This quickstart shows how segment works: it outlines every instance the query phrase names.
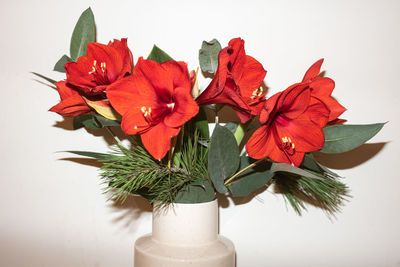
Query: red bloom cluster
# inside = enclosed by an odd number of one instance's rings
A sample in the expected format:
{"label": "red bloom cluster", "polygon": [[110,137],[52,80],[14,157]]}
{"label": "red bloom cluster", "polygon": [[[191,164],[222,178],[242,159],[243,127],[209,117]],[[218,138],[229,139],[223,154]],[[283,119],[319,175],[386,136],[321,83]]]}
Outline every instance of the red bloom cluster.
{"label": "red bloom cluster", "polygon": [[122,122],[121,127],[126,134],[140,134],[144,146],[152,156],[159,160],[165,156],[170,147],[170,142],[171,138],[178,135],[182,125],[195,116],[198,112],[198,106],[191,96],[191,82],[186,64],[182,62],[168,61],[160,64],[152,60],[145,60],[140,57],[132,75],[125,78],[114,84],[107,89],[107,95],[112,105],[122,116]]}
{"label": "red bloom cluster", "polygon": [[260,87],[266,73],[262,65],[252,57],[245,54],[244,45],[244,40],[237,38],[230,41],[228,47],[223,48],[220,52],[218,58],[218,68],[214,78],[210,84],[200,96],[196,100],[199,105],[222,103],[229,104],[235,111],[238,117],[242,123],[248,122],[252,115],[258,115],[262,107],[265,100],[263,91]]}
{"label": "red bloom cluster", "polygon": [[67,80],[56,83],[57,89],[60,95],[61,102],[50,109],[50,111],[56,112],[61,115],[67,117],[73,117],[92,111],[86,102],[90,102],[90,106],[109,106],[105,93],[107,88],[116,81],[121,79],[132,72],[133,66],[133,60],[132,55],[127,45],[127,39],[121,39],[121,41],[115,40],[107,45],[96,43],[88,43],[87,48],[87,55],[78,58],[77,62],[67,62],[64,67],[66,72]]}
{"label": "red bloom cluster", "polygon": [[122,117],[121,128],[127,134],[139,134],[145,147],[152,156],[159,160],[164,157],[170,148],[171,138],[178,135],[183,125],[198,113],[199,105],[225,103],[232,107],[243,124],[256,115],[261,125],[247,142],[246,149],[250,157],[257,159],[268,157],[273,160],[299,166],[303,159],[305,153],[321,149],[324,142],[323,128],[329,123],[341,123],[338,117],[346,110],[331,95],[335,85],[332,79],[318,76],[323,60],[319,60],[308,69],[302,81],[267,99],[261,85],[266,73],[260,62],[245,53],[243,39],[237,38],[231,40],[228,45],[219,52],[217,70],[213,79],[207,88],[194,100],[191,93],[195,78],[189,74],[186,63],[171,60],[160,64],[152,60],[139,59],[134,69],[132,56],[125,39],[115,40],[107,45],[89,42],[86,56],[82,56],[75,62],[70,62],[65,65],[67,80],[56,83],[62,101],[49,110],[71,117],[92,111],[91,106],[97,111],[96,106],[106,109],[113,107]]}
{"label": "red bloom cluster", "polygon": [[257,159],[268,157],[277,162],[282,162],[298,166],[301,164],[305,152],[309,152],[321,149],[324,143],[324,135],[322,129],[329,122],[337,121],[338,116],[342,114],[346,109],[330,96],[334,88],[334,81],[328,78],[318,76],[323,60],[321,59],[311,66],[305,75],[302,82],[292,85],[284,91],[276,94],[267,100],[263,110],[261,111],[259,120],[261,124],[260,128],[256,130],[249,140],[246,146],[246,149],[250,157]]}

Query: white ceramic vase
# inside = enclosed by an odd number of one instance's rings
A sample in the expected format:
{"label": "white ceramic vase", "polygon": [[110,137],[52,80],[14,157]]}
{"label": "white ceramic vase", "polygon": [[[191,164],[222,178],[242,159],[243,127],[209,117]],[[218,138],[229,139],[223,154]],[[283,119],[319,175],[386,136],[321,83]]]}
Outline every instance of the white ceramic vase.
{"label": "white ceramic vase", "polygon": [[154,208],[152,222],[152,234],[145,235],[137,240],[135,244],[134,267],[184,267],[188,266],[195,267],[235,267],[235,252],[233,243],[226,238],[218,235],[218,204],[216,200],[210,202],[193,204],[175,204],[171,205],[167,208]]}

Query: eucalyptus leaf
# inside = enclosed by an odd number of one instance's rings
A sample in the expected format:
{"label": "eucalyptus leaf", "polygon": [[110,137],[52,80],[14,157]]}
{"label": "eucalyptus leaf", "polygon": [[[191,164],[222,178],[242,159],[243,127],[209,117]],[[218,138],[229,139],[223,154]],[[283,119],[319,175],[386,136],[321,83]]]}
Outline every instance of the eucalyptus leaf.
{"label": "eucalyptus leaf", "polygon": [[[233,196],[237,197],[241,197],[246,196],[250,194],[254,191],[262,187],[268,183],[275,174],[269,170],[270,164],[266,162],[260,164],[253,167],[249,169],[244,172],[231,183],[227,186],[231,192]],[[240,170],[248,166],[255,161],[250,158],[243,155],[240,159],[241,160],[240,165]]]}
{"label": "eucalyptus leaf", "polygon": [[111,120],[104,117],[100,115],[96,114],[94,115],[93,115],[96,119],[101,125],[102,127],[113,126],[120,126],[120,122],[116,120]]}
{"label": "eucalyptus leaf", "polygon": [[173,60],[173,58],[171,57],[165,52],[155,45],[154,45],[147,59],[153,60],[159,63],[164,63],[162,62]]}
{"label": "eucalyptus leaf", "polygon": [[224,127],[225,127],[231,131],[233,135],[234,133],[235,135],[235,133],[238,127],[239,123],[237,122],[229,122],[225,124]]}
{"label": "eucalyptus leaf", "polygon": [[65,152],[70,153],[82,156],[93,158],[101,160],[105,160],[109,158],[111,155],[103,153],[92,152],[86,151],[62,151]]}
{"label": "eucalyptus leaf", "polygon": [[330,126],[323,128],[324,133],[325,137],[324,147],[320,151],[324,153],[341,153],[349,151],[363,144],[377,134],[381,130],[385,123],[375,123],[377,124],[359,125],[336,125]]}
{"label": "eucalyptus leaf", "polygon": [[66,55],[63,55],[58,61],[55,65],[53,70],[56,71],[60,72],[65,73],[64,65],[68,62],[74,61],[71,58]]}
{"label": "eucalyptus leaf", "polygon": [[174,201],[174,203],[200,203],[209,202],[215,199],[215,192],[211,184],[208,180],[203,180],[201,181],[197,181],[185,187],[181,190],[178,193]]}
{"label": "eucalyptus leaf", "polygon": [[94,114],[84,114],[74,117],[73,124],[74,129],[78,129],[84,127],[86,127],[90,129],[98,129],[102,128],[102,125],[97,121],[93,115]]}
{"label": "eucalyptus leaf", "polygon": [[33,74],[53,84],[57,83],[56,82],[56,81],[52,79],[47,77],[35,72],[30,72]]}
{"label": "eucalyptus leaf", "polygon": [[201,49],[199,51],[199,59],[200,67],[203,72],[216,73],[218,66],[218,55],[221,49],[221,46],[219,42],[215,39],[212,40],[208,42],[207,41],[203,41]]}
{"label": "eucalyptus leaf", "polygon": [[110,120],[100,115],[96,114],[83,114],[78,116],[74,117],[73,123],[74,129],[78,129],[84,127],[86,127],[90,129],[99,129],[104,127],[113,126],[120,126],[120,122],[115,120]]}
{"label": "eucalyptus leaf", "polygon": [[239,149],[237,143],[233,134],[226,128],[217,124],[215,128],[211,138],[211,142],[209,146],[208,162],[209,172],[210,176],[215,188],[219,193],[227,193],[227,189],[224,184],[224,180],[229,177],[235,173],[239,166],[240,161],[239,156]]}
{"label": "eucalyptus leaf", "polygon": [[95,42],[95,25],[94,16],[90,7],[84,11],[81,15],[74,29],[71,39],[70,48],[70,52],[71,58],[75,61],[80,57],[86,55],[87,49],[87,42]]}

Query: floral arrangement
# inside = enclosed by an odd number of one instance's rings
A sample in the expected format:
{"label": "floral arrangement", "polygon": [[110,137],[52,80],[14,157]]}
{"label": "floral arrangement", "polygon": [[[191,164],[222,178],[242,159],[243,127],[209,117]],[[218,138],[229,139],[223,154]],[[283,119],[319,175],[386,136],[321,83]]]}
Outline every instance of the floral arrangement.
{"label": "floral arrangement", "polygon": [[[83,12],[73,31],[70,48],[70,56],[64,55],[56,64],[53,70],[66,73],[66,79],[57,82],[42,75],[33,73],[55,85],[61,101],[49,109],[65,117],[72,117],[75,128],[99,129],[105,127],[112,135],[121,128],[131,145],[125,146],[117,139],[110,153],[75,151],[68,152],[97,159],[102,163],[101,177],[107,185],[105,191],[111,193],[113,199],[123,200],[130,194],[139,194],[151,202],[158,201],[162,203],[194,203],[211,201],[219,194],[241,197],[257,193],[259,189],[274,184],[277,190],[299,214],[306,208],[305,202],[313,204],[330,213],[337,212],[348,195],[348,189],[338,175],[316,161],[311,152],[340,153],[354,149],[369,140],[383,127],[383,123],[364,125],[349,125],[339,117],[346,109],[331,95],[336,83],[330,78],[321,76],[320,72],[323,60],[318,60],[305,73],[303,79],[271,97],[262,85],[267,72],[259,61],[245,53],[244,40],[235,37],[223,48],[216,39],[209,42],[204,41],[199,52],[199,62],[201,73],[211,78],[209,85],[200,89],[197,82],[199,71],[189,71],[186,62],[176,60],[155,45],[147,58],[139,57],[136,64],[125,38],[102,44],[96,42],[94,17],[90,8]],[[237,119],[219,124],[218,113],[223,106],[233,110]],[[214,131],[210,134],[209,121],[215,121]]]}

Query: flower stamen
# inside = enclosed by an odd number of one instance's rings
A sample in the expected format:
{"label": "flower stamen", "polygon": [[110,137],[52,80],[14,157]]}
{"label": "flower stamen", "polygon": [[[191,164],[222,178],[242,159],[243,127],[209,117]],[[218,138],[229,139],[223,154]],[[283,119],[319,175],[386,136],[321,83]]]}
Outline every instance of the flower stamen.
{"label": "flower stamen", "polygon": [[166,104],[168,106],[166,107],[172,110],[174,109],[175,103],[174,102]]}
{"label": "flower stamen", "polygon": [[255,99],[261,96],[262,96],[263,92],[263,89],[261,85],[260,87],[256,89],[252,92],[252,96],[250,98],[254,100]]}
{"label": "flower stamen", "polygon": [[141,109],[142,112],[144,117],[147,119],[145,120],[150,120],[151,118],[151,107],[148,107],[148,108],[144,106],[142,106]]}

